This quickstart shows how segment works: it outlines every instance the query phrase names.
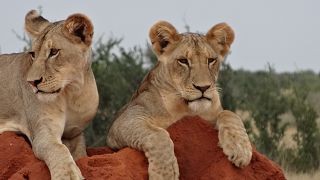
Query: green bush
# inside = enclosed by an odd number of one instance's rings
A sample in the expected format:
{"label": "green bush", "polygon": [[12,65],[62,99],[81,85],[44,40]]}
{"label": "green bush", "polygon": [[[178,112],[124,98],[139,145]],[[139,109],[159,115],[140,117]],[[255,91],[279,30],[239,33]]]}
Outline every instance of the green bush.
{"label": "green bush", "polygon": [[94,61],[92,65],[93,71],[95,75],[99,93],[99,108],[96,117],[85,131],[87,143],[90,146],[98,146],[105,145],[106,133],[110,126],[118,110],[128,102],[131,96],[137,88],[142,80],[142,79],[147,72],[147,69],[143,67],[147,62],[144,61],[144,55],[141,49],[136,47],[131,50],[126,50],[120,46],[121,40],[111,39],[105,43],[98,41],[93,54]]}
{"label": "green bush", "polygon": [[[226,76],[219,79],[226,82],[220,82],[222,93],[222,101],[225,108],[235,109],[249,112],[251,116],[245,123],[250,136],[254,144],[258,150],[287,168],[297,172],[306,172],[315,170],[319,168],[320,160],[320,135],[316,120],[318,116],[316,112],[306,99],[310,92],[319,90],[320,81],[316,74],[308,71],[291,73],[277,74],[270,66],[268,71],[250,72],[242,70],[233,71],[228,65],[223,65],[222,68],[221,76]],[[297,149],[288,149],[280,144],[289,123],[280,117],[287,113],[292,113],[294,118],[290,119],[290,123],[296,127],[297,131],[293,138],[297,145]]]}

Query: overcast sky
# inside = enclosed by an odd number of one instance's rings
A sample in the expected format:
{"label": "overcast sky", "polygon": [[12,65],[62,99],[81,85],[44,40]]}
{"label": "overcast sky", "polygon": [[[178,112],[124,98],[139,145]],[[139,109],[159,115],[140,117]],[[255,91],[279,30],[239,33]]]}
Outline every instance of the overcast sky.
{"label": "overcast sky", "polygon": [[235,30],[236,38],[232,48],[232,52],[227,61],[235,68],[242,68],[250,70],[258,70],[265,69],[268,62],[279,72],[311,69],[320,73],[320,0],[210,0],[105,0],[72,0],[9,0],[1,1],[0,12],[0,41],[1,53],[20,52],[24,44],[18,40],[12,30],[22,34],[25,14],[31,9],[36,9],[41,5],[43,12],[43,16],[51,21],[62,20],[72,13],[81,12],[90,17],[95,27],[95,40],[102,36],[106,39],[110,37],[124,38],[122,45],[127,48],[137,45],[144,47],[148,39],[149,28],[158,20],[166,20],[170,22],[181,32],[185,31],[185,24],[189,25],[192,31],[205,33],[214,25],[220,22],[226,22]]}

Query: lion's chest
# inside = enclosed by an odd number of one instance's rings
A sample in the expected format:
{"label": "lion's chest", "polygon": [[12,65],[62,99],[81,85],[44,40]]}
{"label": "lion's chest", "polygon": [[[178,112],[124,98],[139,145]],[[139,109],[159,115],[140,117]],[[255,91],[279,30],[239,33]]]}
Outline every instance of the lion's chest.
{"label": "lion's chest", "polygon": [[66,111],[66,120],[64,132],[64,137],[72,137],[81,133],[92,119],[93,119],[96,113],[98,105],[98,96],[97,98],[93,98],[90,100],[85,100],[85,99],[77,101],[76,103],[69,104]]}
{"label": "lion's chest", "polygon": [[71,109],[69,109],[66,113],[66,122],[63,136],[69,138],[67,137],[72,137],[77,135],[81,133],[85,128],[88,124],[93,118],[96,112],[96,110],[91,108],[92,109],[87,109],[84,111],[75,111]]}

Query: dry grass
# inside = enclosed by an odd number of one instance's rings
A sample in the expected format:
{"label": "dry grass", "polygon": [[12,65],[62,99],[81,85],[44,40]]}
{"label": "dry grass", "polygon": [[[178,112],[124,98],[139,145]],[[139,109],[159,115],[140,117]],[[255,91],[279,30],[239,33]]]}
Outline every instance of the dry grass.
{"label": "dry grass", "polygon": [[289,172],[285,172],[285,175],[288,180],[320,180],[320,170],[312,174],[298,174]]}
{"label": "dry grass", "polygon": [[[280,146],[287,148],[291,148],[295,149],[297,147],[297,143],[293,140],[293,135],[297,132],[294,121],[294,117],[291,113],[287,113],[281,116],[282,123],[288,123],[290,124],[288,128],[286,130],[280,142]],[[299,174],[287,171],[284,171],[286,179],[289,180],[320,180],[320,168],[319,170],[313,173],[303,174]],[[320,93],[318,93],[316,97],[310,98],[312,102],[311,103],[317,112],[319,117],[316,120],[318,126],[320,130]],[[250,113],[246,111],[242,111],[238,110],[235,112],[244,120],[250,120],[252,119]],[[253,129],[252,129],[255,133],[259,133],[259,132],[254,123],[251,123]],[[287,169],[285,168],[283,167],[283,169]]]}

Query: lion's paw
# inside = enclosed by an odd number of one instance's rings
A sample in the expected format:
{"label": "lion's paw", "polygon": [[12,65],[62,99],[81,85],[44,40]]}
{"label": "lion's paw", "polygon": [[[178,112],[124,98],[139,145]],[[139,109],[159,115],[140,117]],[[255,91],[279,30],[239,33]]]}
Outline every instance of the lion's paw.
{"label": "lion's paw", "polygon": [[62,163],[62,165],[55,168],[52,173],[52,180],[81,180],[85,179],[82,175],[80,170],[77,165],[73,162],[71,163]]}
{"label": "lion's paw", "polygon": [[252,157],[252,147],[248,136],[245,131],[241,129],[237,130],[233,129],[228,129],[227,128],[219,130],[219,144],[221,148],[222,148],[225,155],[227,155],[228,159],[234,164],[238,167],[243,167],[247,166],[250,162]]}
{"label": "lion's paw", "polygon": [[179,180],[179,170],[177,161],[175,157],[174,156],[171,160],[164,162],[165,161],[153,160],[149,159],[148,175],[149,173],[149,180]]}

